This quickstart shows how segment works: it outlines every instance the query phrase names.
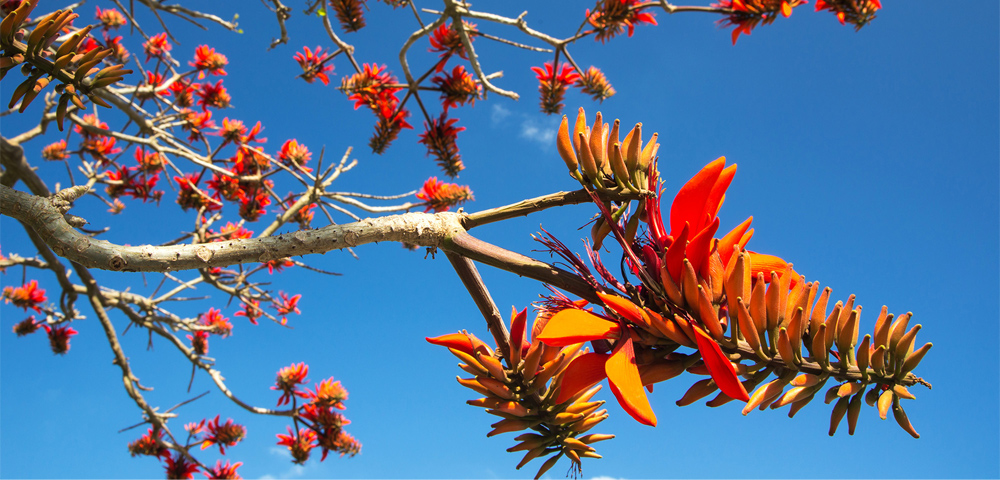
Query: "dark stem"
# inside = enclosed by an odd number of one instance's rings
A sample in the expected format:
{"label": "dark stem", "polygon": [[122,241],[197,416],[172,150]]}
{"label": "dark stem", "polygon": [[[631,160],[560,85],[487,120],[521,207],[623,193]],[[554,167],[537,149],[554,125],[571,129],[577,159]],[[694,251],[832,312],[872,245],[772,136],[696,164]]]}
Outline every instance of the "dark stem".
{"label": "dark stem", "polygon": [[487,288],[473,262],[468,258],[452,252],[446,251],[446,255],[485,319],[488,327],[503,357],[507,359],[511,358],[509,348],[509,333],[505,323]]}

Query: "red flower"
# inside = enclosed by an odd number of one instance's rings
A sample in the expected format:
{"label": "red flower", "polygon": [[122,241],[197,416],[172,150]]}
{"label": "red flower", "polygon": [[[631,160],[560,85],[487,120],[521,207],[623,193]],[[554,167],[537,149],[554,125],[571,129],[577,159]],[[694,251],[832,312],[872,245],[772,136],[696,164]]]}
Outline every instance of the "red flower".
{"label": "red flower", "polygon": [[259,306],[259,301],[255,300],[250,300],[248,303],[246,300],[241,304],[243,309],[235,314],[235,316],[245,316],[252,324],[256,325],[258,324],[257,319],[261,317],[263,313]]}
{"label": "red flower", "polygon": [[192,335],[185,335],[191,342],[194,353],[198,355],[207,355],[209,350],[209,337],[210,335],[208,331],[201,330]]}
{"label": "red flower", "polygon": [[273,274],[275,271],[282,272],[285,267],[289,267],[294,265],[294,263],[291,259],[286,257],[269,261],[263,264],[267,266],[269,274]]}
{"label": "red flower", "polygon": [[131,55],[121,42],[123,38],[122,36],[117,36],[117,37],[106,39],[106,48],[111,49],[112,53],[109,58],[116,63],[127,63]]}
{"label": "red flower", "polygon": [[421,134],[419,142],[424,144],[427,148],[427,156],[433,155],[439,166],[451,177],[456,177],[464,168],[456,142],[458,133],[465,130],[465,127],[455,127],[456,119],[446,119],[446,112],[442,112],[439,119],[431,120],[430,125],[425,125],[426,129],[425,133]]}
{"label": "red flower", "polygon": [[267,211],[263,208],[270,204],[271,200],[267,191],[258,187],[254,187],[252,191],[248,190],[244,192],[240,199],[240,204],[239,215],[244,219],[251,222],[256,221]]}
{"label": "red flower", "polygon": [[231,222],[227,222],[227,225],[221,228],[219,234],[212,240],[219,241],[251,238],[253,235],[253,231],[248,230],[243,227],[242,224],[235,224]]}
{"label": "red flower", "polygon": [[199,467],[195,464],[190,462],[180,453],[178,453],[176,458],[169,456],[165,457],[166,465],[166,472],[167,478],[174,479],[193,479],[193,473],[198,473]]}
{"label": "red flower", "polygon": [[316,385],[315,392],[307,390],[300,395],[304,398],[308,399],[311,403],[320,408],[330,407],[342,410],[346,407],[341,403],[348,398],[348,393],[341,385],[339,381],[334,382],[332,378],[328,378]]}
{"label": "red flower", "polygon": [[222,316],[221,311],[211,307],[208,312],[204,313],[200,318],[201,324],[212,328],[212,332],[223,337],[227,337],[231,334],[233,326],[226,317]]}
{"label": "red flower", "polygon": [[219,80],[214,86],[209,82],[202,84],[200,89],[196,92],[200,99],[197,103],[202,106],[203,110],[207,110],[208,107],[223,109],[229,106],[231,98],[222,84],[223,80]]}
{"label": "red flower", "polygon": [[44,289],[39,289],[36,280],[32,280],[20,287],[14,288],[9,286],[4,288],[2,294],[5,303],[11,303],[16,307],[20,307],[26,311],[30,308],[37,312],[41,312],[40,304],[47,300]]}
{"label": "red flower", "polygon": [[207,211],[215,211],[221,209],[221,204],[216,200],[211,198],[198,188],[199,175],[195,173],[189,173],[182,176],[175,176],[174,179],[178,184],[179,192],[177,202],[185,211],[192,208],[198,211],[204,209]]}
{"label": "red flower", "polygon": [[103,10],[100,7],[96,7],[96,18],[102,23],[102,28],[105,32],[112,29],[116,29],[127,24],[126,18],[118,11],[114,8]]}
{"label": "red flower", "polygon": [[96,160],[100,162],[102,166],[110,162],[110,156],[121,153],[121,149],[116,147],[116,140],[114,137],[98,136],[92,136],[88,137],[84,136],[84,140],[80,145],[80,151],[91,155]]}
{"label": "red flower", "polygon": [[166,458],[169,457],[169,450],[163,446],[158,442],[162,438],[163,430],[156,429],[157,434],[154,439],[154,429],[150,428],[142,437],[128,444],[128,449],[131,456],[144,455],[162,457]]}
{"label": "red flower", "polygon": [[230,460],[227,460],[225,465],[223,465],[221,460],[217,460],[216,466],[204,472],[202,474],[211,479],[232,479],[234,480],[243,478],[235,471],[244,463],[240,462],[230,465]]}
{"label": "red flower", "polygon": [[299,167],[306,172],[310,172],[311,168],[305,167],[306,163],[311,159],[311,153],[305,145],[299,143],[294,139],[290,139],[283,144],[278,154],[278,159],[284,164],[289,166],[294,165]]}
{"label": "red flower", "polygon": [[301,294],[297,294],[290,298],[283,292],[279,292],[282,302],[278,305],[273,307],[278,311],[278,315],[282,315],[281,324],[284,325],[288,320],[283,316],[292,313],[299,314],[301,313],[297,306],[298,301],[301,297]]}
{"label": "red flower", "polygon": [[78,334],[76,330],[67,326],[55,328],[51,328],[48,324],[42,324],[42,328],[44,328],[48,334],[51,348],[55,354],[65,354],[70,348],[69,341],[72,336]]}
{"label": "red flower", "polygon": [[56,160],[64,160],[70,157],[67,151],[67,144],[66,140],[61,140],[51,144],[43,148],[41,154],[43,159],[55,161]]}
{"label": "red flower", "polygon": [[204,79],[206,70],[213,75],[222,76],[228,75],[223,68],[228,64],[228,59],[223,55],[218,53],[212,48],[205,45],[200,45],[195,52],[195,61],[188,64],[199,70],[199,79]]}
{"label": "red flower", "polygon": [[315,446],[316,436],[315,432],[309,429],[300,429],[297,435],[292,431],[291,427],[286,427],[290,435],[276,434],[279,439],[278,445],[283,445],[287,446],[293,458],[293,463],[302,464],[308,460],[311,451]]}
{"label": "red flower", "polygon": [[42,324],[42,322],[37,321],[33,315],[28,318],[18,323],[13,327],[13,331],[19,337],[33,333],[39,329]]}
{"label": "red flower", "polygon": [[339,21],[346,32],[354,32],[359,30],[365,26],[365,21],[363,16],[362,5],[358,0],[329,0],[330,7],[334,10]]}
{"label": "red flower", "polygon": [[882,8],[880,0],[817,0],[815,8],[816,11],[827,10],[835,14],[842,25],[849,23],[853,24],[858,30],[869,23],[876,17],[875,12]]}
{"label": "red flower", "polygon": [[277,374],[276,385],[271,387],[272,390],[278,390],[283,392],[276,405],[280,406],[289,403],[290,399],[292,395],[301,396],[306,396],[305,392],[297,390],[298,385],[307,383],[309,381],[305,378],[308,373],[308,365],[304,363],[294,364],[280,369]]}
{"label": "red flower", "polygon": [[548,114],[557,113],[561,113],[563,106],[562,101],[568,86],[577,81],[580,77],[569,64],[563,64],[558,76],[555,71],[555,67],[550,63],[545,63],[544,68],[536,67],[531,68],[536,74],[539,84],[540,99],[541,111]]}
{"label": "red flower", "polygon": [[317,46],[314,54],[307,46],[303,48],[304,52],[299,52],[295,54],[293,58],[298,62],[303,71],[302,77],[306,82],[311,83],[318,78],[324,85],[329,85],[329,78],[325,72],[334,70],[334,66],[324,63],[333,56],[328,54],[324,54],[321,47]]}
{"label": "red flower", "polygon": [[451,107],[468,103],[473,106],[476,99],[482,98],[483,92],[482,87],[462,65],[457,65],[450,74],[446,74],[443,76],[436,76],[432,78],[432,82],[438,85],[442,92],[440,99],[445,110]]}
{"label": "red flower", "polygon": [[629,38],[633,35],[636,24],[646,23],[657,25],[654,14],[643,12],[643,8],[635,8],[636,4],[640,3],[639,0],[599,0],[592,13],[588,8],[586,12],[587,21],[595,28],[596,35],[595,39],[603,42],[620,34],[627,27]]}
{"label": "red flower", "polygon": [[161,154],[157,152],[152,152],[146,153],[142,147],[137,147],[135,151],[134,157],[139,166],[133,168],[137,171],[146,174],[154,174],[162,170],[166,161],[165,157]]}
{"label": "red flower", "polygon": [[154,57],[161,59],[163,59],[166,53],[170,51],[172,47],[167,38],[166,32],[164,32],[150,37],[143,45],[143,47],[147,56],[145,61],[147,62]]}
{"label": "red flower", "polygon": [[728,17],[718,22],[723,25],[731,25],[735,27],[732,33],[732,41],[735,46],[740,33],[750,35],[753,28],[759,25],[766,25],[772,23],[777,17],[778,12],[785,17],[790,17],[793,8],[805,3],[805,0],[722,0],[717,4],[713,4],[714,7],[733,10]]}
{"label": "red flower", "polygon": [[208,432],[202,443],[201,448],[203,450],[214,444],[218,444],[220,449],[220,454],[225,455],[225,447],[230,447],[234,446],[244,438],[246,433],[246,428],[238,424],[233,423],[232,419],[227,419],[226,423],[220,425],[219,421],[220,417],[218,414],[213,421],[207,423],[206,428]]}
{"label": "red flower", "polygon": [[[171,84],[168,91],[175,96],[174,104],[179,107],[186,109],[194,104],[193,95],[197,92],[196,88],[192,86],[190,82],[184,79],[181,79]],[[191,114],[190,111],[185,119],[186,120],[190,121]]]}
{"label": "red flower", "polygon": [[[458,31],[454,28],[452,23],[442,24],[429,35],[429,39],[431,46],[428,52],[442,52],[439,56],[441,60],[437,63],[436,71],[441,72],[450,56],[457,53],[462,59],[468,59],[461,37]],[[476,25],[463,21],[463,27],[468,34],[470,42],[474,40],[477,33]]]}
{"label": "red flower", "polygon": [[431,177],[426,181],[421,189],[416,195],[417,198],[425,201],[426,205],[425,212],[432,210],[436,212],[446,211],[451,207],[474,199],[471,191],[468,186],[461,186],[451,183],[439,182],[436,177]]}

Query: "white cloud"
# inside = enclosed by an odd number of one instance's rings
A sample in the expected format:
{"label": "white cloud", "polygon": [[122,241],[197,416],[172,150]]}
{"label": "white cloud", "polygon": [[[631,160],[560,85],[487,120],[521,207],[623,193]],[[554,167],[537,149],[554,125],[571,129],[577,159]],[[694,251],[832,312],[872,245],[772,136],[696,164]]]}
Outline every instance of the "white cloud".
{"label": "white cloud", "polygon": [[598,477],[594,477],[590,480],[621,480],[614,477],[606,476],[596,476]]}
{"label": "white cloud", "polygon": [[532,119],[526,119],[521,125],[520,137],[538,143],[544,149],[548,150],[553,147],[555,142],[556,128],[555,124],[548,126],[542,125],[538,122]]}
{"label": "white cloud", "polygon": [[[307,471],[307,467],[295,464],[291,464],[289,469],[279,474],[266,474],[260,478],[268,480],[289,479],[303,477]],[[292,458],[289,450],[284,447],[269,447],[269,453],[279,457],[290,462]]]}
{"label": "white cloud", "polygon": [[491,119],[494,124],[497,124],[503,121],[513,113],[510,110],[495,102],[492,106],[492,112]]}

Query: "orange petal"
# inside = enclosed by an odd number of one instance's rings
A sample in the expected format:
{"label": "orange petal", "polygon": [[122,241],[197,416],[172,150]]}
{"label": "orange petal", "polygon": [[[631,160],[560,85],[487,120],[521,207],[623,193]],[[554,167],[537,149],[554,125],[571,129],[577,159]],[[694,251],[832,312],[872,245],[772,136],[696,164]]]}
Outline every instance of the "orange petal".
{"label": "orange petal", "polygon": [[425,337],[426,341],[433,344],[455,349],[471,355],[473,354],[474,346],[468,334],[462,333],[454,333],[452,334],[448,334],[437,337]]}
{"label": "orange petal", "polygon": [[607,354],[585,353],[573,359],[563,372],[559,392],[555,404],[561,404],[583,390],[592,386],[607,377],[605,370],[605,365],[609,357]]}
{"label": "orange petal", "polygon": [[711,339],[705,331],[696,325],[692,325],[694,330],[698,347],[707,368],[716,384],[722,392],[736,400],[749,401],[749,396],[742,384],[739,380],[735,369],[732,364],[715,341]]}
{"label": "orange petal", "polygon": [[708,278],[707,262],[706,261],[710,253],[711,243],[716,232],[719,226],[719,219],[715,218],[713,222],[698,233],[686,247],[686,256],[691,262],[693,269],[703,278]]}
{"label": "orange petal", "polygon": [[713,218],[718,215],[725,198],[725,193],[732,181],[737,169],[737,164],[732,164],[724,169],[720,174],[714,185],[706,202],[706,212],[710,214]]}
{"label": "orange petal", "polygon": [[605,294],[601,292],[597,292],[597,294],[605,304],[612,310],[634,324],[639,325],[649,325],[650,322],[646,319],[643,311],[630,300],[616,295]]}
{"label": "orange petal", "polygon": [[787,262],[781,258],[776,256],[756,253],[751,251],[750,253],[752,267],[751,271],[751,275],[756,277],[757,273],[763,273],[766,279],[770,279],[770,272],[774,272],[781,276],[787,268]]}
{"label": "orange petal", "polygon": [[565,346],[588,341],[600,339],[614,338],[620,334],[620,328],[616,323],[603,319],[585,311],[573,309],[566,309],[558,312],[552,316],[538,336],[539,340],[550,346]]}
{"label": "orange petal", "polygon": [[752,222],[753,217],[751,215],[749,218],[733,229],[720,239],[717,245],[717,248],[721,258],[726,266],[732,256],[733,249],[744,235]]}
{"label": "orange petal", "polygon": [[512,358],[510,360],[514,366],[519,365],[523,345],[525,344],[526,316],[527,308],[518,313],[513,308],[513,317],[511,321],[510,342],[510,353]]}
{"label": "orange petal", "polygon": [[670,215],[671,235],[676,237],[680,232],[686,222],[690,222],[690,228],[692,232],[699,232],[705,226],[706,202],[725,165],[725,156],[720,158],[708,164],[684,185],[677,194],[671,207]]}
{"label": "orange petal", "polygon": [[781,5],[781,12],[784,17],[790,17],[791,13],[792,13],[792,8],[790,4],[786,1],[783,1]]}
{"label": "orange petal", "polygon": [[685,252],[688,241],[689,230],[687,222],[685,223],[679,234],[667,249],[664,260],[666,264],[668,273],[675,283],[679,284],[685,256]]}
{"label": "orange petal", "polygon": [[627,337],[619,343],[606,363],[605,368],[611,389],[622,408],[631,416],[640,423],[652,426],[656,426],[656,418],[643,389],[642,381],[637,368],[631,337]]}

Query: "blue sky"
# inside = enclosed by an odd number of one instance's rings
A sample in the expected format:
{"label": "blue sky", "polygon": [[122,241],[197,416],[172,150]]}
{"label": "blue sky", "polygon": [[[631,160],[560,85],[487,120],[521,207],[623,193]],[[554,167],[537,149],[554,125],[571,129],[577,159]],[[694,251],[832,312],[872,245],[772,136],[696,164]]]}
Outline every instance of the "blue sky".
{"label": "blue sky", "polygon": [[[913,388],[918,398],[903,405],[922,438],[915,440],[865,406],[856,435],[827,436],[830,407],[816,400],[790,421],[785,410],[741,414],[738,405],[676,407],[674,403],[697,378],[688,374],[658,386],[650,398],[661,425],[650,429],[631,420],[604,390],[611,417],[596,430],[619,436],[597,446],[604,459],[584,462],[585,477],[963,478],[998,477],[998,338],[999,111],[997,2],[956,5],[917,0],[889,3],[872,25],[857,33],[807,5],[731,45],[729,31],[717,29],[710,14],[657,15],[659,27],[639,26],[634,36],[602,44],[586,39],[571,49],[577,63],[601,67],[619,93],[601,106],[575,91],[567,94],[567,112],[579,107],[660,133],[660,168],[669,196],[705,164],[723,154],[740,166],[720,215],[725,230],[753,214],[756,231],[750,248],[792,260],[798,272],[832,287],[836,300],[854,293],[864,309],[861,330],[870,332],[882,304],[924,326],[917,340],[936,345],[917,370],[935,389]],[[220,298],[174,305],[175,313],[191,316],[220,305],[236,325],[232,338],[212,341],[211,352],[231,389],[248,402],[270,408],[278,398],[270,388],[277,370],[294,362],[308,362],[313,382],[332,376],[349,390],[347,430],[365,445],[358,457],[294,466],[274,435],[286,432],[283,419],[255,417],[232,405],[201,375],[187,394],[190,365],[163,341],[146,350],[147,335],[132,328],[121,340],[141,383],[156,388],[146,398],[163,410],[209,389],[211,394],[178,410],[172,428],[220,414],[247,425],[249,435],[229,453],[245,478],[364,477],[508,478],[534,475],[537,464],[515,471],[520,455],[506,453],[514,434],[486,438],[492,417],[464,403],[476,395],[456,383],[456,358],[422,339],[464,329],[488,339],[484,322],[442,254],[433,259],[392,244],[359,246],[357,260],[344,251],[304,259],[343,276],[331,277],[293,268],[274,278],[274,289],[302,293],[302,315],[290,318],[291,330],[264,321],[254,328]],[[67,356],[53,356],[42,333],[19,339],[9,329],[26,315],[3,304],[0,337],[0,472],[3,477],[161,477],[162,469],[153,458],[130,458],[125,445],[146,430],[117,431],[141,421],[140,413],[125,394],[102,332],[89,311]],[[212,6],[225,19],[238,11],[244,33],[202,32],[174,19],[169,25],[184,44],[173,46],[175,58],[189,60],[195,46],[207,42],[230,59],[225,80],[235,108],[216,115],[263,123],[269,153],[291,137],[335,159],[350,145],[360,165],[337,181],[337,189],[385,195],[415,190],[428,176],[442,175],[417,141],[420,119],[381,157],[366,149],[373,118],[333,88],[293,79],[300,69],[290,57],[304,45],[331,47],[320,25],[293,2],[290,45],[266,50],[278,30],[273,16],[257,2]],[[479,39],[475,44],[487,71],[504,71],[497,85],[523,94],[517,102],[494,95],[454,114],[467,129],[457,138],[467,167],[458,180],[476,192],[470,212],[576,186],[555,151],[553,136],[559,117],[539,114],[533,67],[552,58]],[[115,218],[93,197],[80,201],[75,213],[110,231],[105,238],[122,244],[161,243],[192,227],[192,215],[179,213],[169,190],[159,209],[133,202]],[[545,259],[529,236],[543,226],[582,254],[581,231],[593,209],[574,206],[475,229],[472,234],[506,248]],[[343,38],[357,47],[358,61],[384,63],[399,76],[398,49],[415,25],[407,13],[370,1],[367,28]],[[553,2],[539,6],[503,3],[497,13],[515,16],[527,8],[533,28],[568,37],[581,22],[586,3]],[[539,283],[484,266],[480,270],[502,312],[527,306],[546,290]],[[68,184],[64,166],[40,161],[39,151],[65,135],[54,130],[25,145],[29,160],[50,184]],[[107,287],[150,293],[160,276],[94,272]],[[18,224],[3,216],[0,243],[3,253],[34,254]],[[4,137],[29,129],[39,111],[35,106],[25,114],[2,117]],[[421,39],[409,59],[416,71],[434,62]],[[481,31],[525,42],[514,29],[480,23]],[[51,275],[29,271],[51,294],[57,286]],[[21,269],[7,269],[3,286],[21,284]],[[346,60],[338,56],[333,84],[351,69]],[[548,476],[560,479],[568,465],[564,460]],[[115,116],[102,111],[102,119],[117,127]],[[115,316],[120,336],[128,320]],[[206,463],[215,464],[213,450],[205,450]]]}

